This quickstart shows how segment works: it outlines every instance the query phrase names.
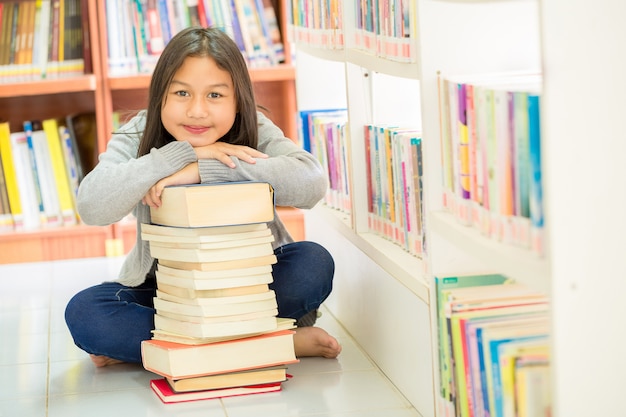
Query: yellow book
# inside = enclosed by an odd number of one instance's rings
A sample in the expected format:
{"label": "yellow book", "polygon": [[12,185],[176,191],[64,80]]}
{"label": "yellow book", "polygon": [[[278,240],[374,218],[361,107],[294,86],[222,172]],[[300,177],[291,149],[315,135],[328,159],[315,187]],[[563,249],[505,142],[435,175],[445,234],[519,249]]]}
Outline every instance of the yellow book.
{"label": "yellow book", "polygon": [[48,143],[49,151],[54,174],[54,180],[58,196],[61,212],[64,224],[76,224],[76,213],[74,205],[74,200],[69,185],[69,180],[67,175],[58,127],[58,122],[54,119],[45,119],[42,124]]}
{"label": "yellow book", "polygon": [[23,212],[19,192],[19,188],[17,182],[17,178],[14,166],[11,148],[10,131],[9,122],[0,123],[0,158],[2,158],[2,162],[10,207],[11,213],[13,217],[13,221],[16,228],[21,228],[23,225]]}

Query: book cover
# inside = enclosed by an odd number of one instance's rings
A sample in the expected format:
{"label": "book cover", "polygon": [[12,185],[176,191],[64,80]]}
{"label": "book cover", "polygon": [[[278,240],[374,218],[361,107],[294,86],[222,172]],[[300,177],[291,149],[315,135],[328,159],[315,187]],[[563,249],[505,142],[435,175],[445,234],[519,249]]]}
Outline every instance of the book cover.
{"label": "book cover", "polygon": [[241,182],[200,184],[165,187],[162,194],[162,205],[158,208],[151,208],[151,217],[152,223],[168,226],[185,227],[200,227],[223,226],[252,223],[266,223],[274,220],[274,203],[273,188],[268,183],[252,181]]}
{"label": "book cover", "polygon": [[529,204],[530,217],[534,228],[543,228],[543,204],[542,181],[541,156],[540,112],[540,95],[532,93],[527,95],[529,134],[529,146],[530,150],[529,163],[530,167]]}
{"label": "book cover", "polygon": [[49,150],[52,167],[53,177],[53,183],[56,189],[62,217],[64,224],[76,224],[77,217],[74,205],[74,196],[70,188],[70,184],[64,159],[63,152],[61,145],[61,138],[59,134],[59,126],[56,119],[45,119],[42,123]]}
{"label": "book cover", "polygon": [[141,346],[143,366],[147,370],[162,376],[177,379],[224,373],[299,362],[294,352],[293,338],[294,330],[283,330],[254,336],[213,343],[197,345],[189,345],[152,339],[143,341]]}
{"label": "book cover", "polygon": [[40,211],[36,191],[34,176],[30,163],[30,155],[25,132],[14,132],[10,133],[10,145],[17,182],[21,204],[23,217],[23,228],[26,230],[38,229],[41,225]]}
{"label": "book cover", "polygon": [[[72,142],[72,147],[75,151],[78,163],[78,175],[79,181],[96,166],[98,154],[97,147],[97,135],[95,113],[78,113],[65,116],[65,121],[70,134],[70,138]],[[110,7],[110,2],[107,2],[107,11]],[[112,19],[116,21],[119,19]]]}
{"label": "book cover", "polygon": [[14,226],[17,230],[23,228],[24,216],[21,201],[20,192],[14,162],[12,149],[10,128],[8,122],[2,122],[0,125],[0,157],[2,160],[2,167],[5,180],[8,200]]}
{"label": "book cover", "polygon": [[446,276],[435,276],[435,285],[437,308],[439,339],[439,367],[440,375],[441,393],[444,398],[451,398],[450,381],[450,364],[448,359],[450,355],[450,346],[447,342],[445,306],[445,291],[456,288],[503,284],[509,280],[500,274],[482,274],[484,275]]}
{"label": "book cover", "polygon": [[235,396],[255,394],[280,391],[282,387],[281,382],[258,385],[209,390],[194,391],[186,392],[174,392],[166,379],[155,379],[150,381],[150,386],[157,396],[166,404],[221,398]]}

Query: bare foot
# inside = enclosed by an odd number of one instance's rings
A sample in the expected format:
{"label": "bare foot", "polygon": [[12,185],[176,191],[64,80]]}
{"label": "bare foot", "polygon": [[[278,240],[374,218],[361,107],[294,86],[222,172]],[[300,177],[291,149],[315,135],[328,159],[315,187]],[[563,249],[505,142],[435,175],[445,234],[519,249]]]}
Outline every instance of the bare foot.
{"label": "bare foot", "polygon": [[95,365],[97,367],[103,367],[118,364],[124,363],[123,361],[115,359],[110,358],[105,356],[99,355],[90,354],[90,357],[92,361]]}
{"label": "bare foot", "polygon": [[315,357],[336,358],[342,350],[341,346],[335,338],[319,327],[301,327],[295,329],[294,344],[295,352],[297,357]]}

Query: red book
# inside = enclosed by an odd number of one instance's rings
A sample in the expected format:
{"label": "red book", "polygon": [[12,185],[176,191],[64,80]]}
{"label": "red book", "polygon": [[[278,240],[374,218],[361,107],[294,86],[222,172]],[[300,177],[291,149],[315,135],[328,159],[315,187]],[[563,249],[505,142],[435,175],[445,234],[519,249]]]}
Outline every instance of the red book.
{"label": "red book", "polygon": [[163,378],[161,379],[155,379],[150,381],[150,385],[152,389],[161,400],[165,403],[174,403],[194,401],[227,397],[280,391],[282,387],[281,382],[275,383],[220,389],[184,392],[174,392],[166,380]]}

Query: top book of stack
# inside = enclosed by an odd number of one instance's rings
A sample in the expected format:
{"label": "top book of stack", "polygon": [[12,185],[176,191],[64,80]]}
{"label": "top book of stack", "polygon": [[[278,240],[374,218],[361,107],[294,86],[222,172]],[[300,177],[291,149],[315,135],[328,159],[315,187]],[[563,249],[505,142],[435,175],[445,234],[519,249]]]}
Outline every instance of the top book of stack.
{"label": "top book of stack", "polygon": [[165,187],[161,196],[162,204],[159,208],[151,208],[151,220],[153,224],[177,227],[207,227],[226,226],[270,222],[274,220],[274,200],[273,189],[270,184],[263,182],[249,181],[247,182],[237,182],[187,185]]}

